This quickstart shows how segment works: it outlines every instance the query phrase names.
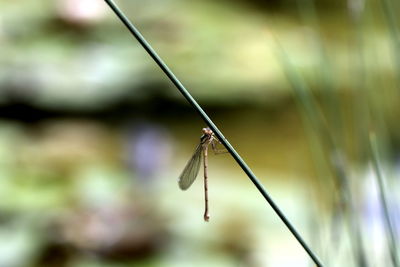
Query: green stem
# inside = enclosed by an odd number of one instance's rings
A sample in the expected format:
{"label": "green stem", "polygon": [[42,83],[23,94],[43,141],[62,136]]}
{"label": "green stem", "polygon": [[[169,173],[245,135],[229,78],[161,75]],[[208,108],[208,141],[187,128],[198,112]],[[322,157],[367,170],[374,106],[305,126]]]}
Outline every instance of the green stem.
{"label": "green stem", "polygon": [[105,1],[115,13],[143,47],[172,82],[186,99],[200,115],[205,122],[211,129],[219,140],[226,148],[242,169],[247,175],[282,221],[313,260],[317,266],[322,267],[323,265],[318,258],[309,247],[294,227],[272,199],[252,171],[216,126],[179,80],[177,78],[157,54],[155,51],[135,27],[115,4],[112,0],[105,0]]}
{"label": "green stem", "polygon": [[378,148],[375,134],[370,134],[370,144],[371,152],[372,156],[373,168],[375,172],[378,183],[379,197],[382,205],[384,222],[386,226],[387,233],[390,252],[392,263],[394,267],[399,267],[399,261],[397,253],[397,247],[392,221],[391,223],[389,207],[387,201],[387,194],[384,185],[384,180],[379,162],[378,155]]}

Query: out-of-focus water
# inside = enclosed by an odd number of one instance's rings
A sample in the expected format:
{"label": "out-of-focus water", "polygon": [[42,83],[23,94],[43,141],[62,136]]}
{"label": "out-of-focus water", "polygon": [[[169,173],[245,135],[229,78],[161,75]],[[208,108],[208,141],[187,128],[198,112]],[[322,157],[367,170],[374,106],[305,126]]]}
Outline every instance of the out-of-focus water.
{"label": "out-of-focus water", "polygon": [[[13,246],[3,243],[10,250],[2,250],[3,263],[14,263],[22,258],[13,255],[24,255],[23,259],[28,262],[38,258],[43,264],[52,260],[52,250],[59,250],[67,263],[73,259],[79,262],[94,261],[79,252],[90,251],[105,258],[132,259],[138,256],[140,260],[159,261],[160,267],[198,261],[200,267],[206,262],[212,266],[230,266],[236,262],[258,266],[271,262],[283,263],[287,260],[276,252],[284,248],[291,251],[291,261],[306,259],[305,255],[265,202],[253,185],[229,154],[215,155],[211,154],[209,160],[209,184],[211,219],[209,223],[203,222],[202,216],[204,207],[202,177],[202,170],[191,188],[183,192],[177,186],[177,178],[199,142],[201,128],[205,126],[195,115],[187,115],[173,119],[160,116],[149,118],[133,118],[128,121],[111,125],[102,121],[89,119],[61,119],[45,120],[33,125],[8,121],[2,121],[1,147],[2,171],[1,189],[4,224],[19,230],[13,234],[4,232],[7,227],[3,227],[3,236],[12,241]],[[310,222],[308,217],[314,206],[306,201],[313,189],[313,169],[301,123],[295,111],[278,112],[244,109],[222,114],[214,113],[215,122],[246,161],[283,209],[298,227],[307,235]],[[69,245],[78,249],[78,255],[69,251]]]}

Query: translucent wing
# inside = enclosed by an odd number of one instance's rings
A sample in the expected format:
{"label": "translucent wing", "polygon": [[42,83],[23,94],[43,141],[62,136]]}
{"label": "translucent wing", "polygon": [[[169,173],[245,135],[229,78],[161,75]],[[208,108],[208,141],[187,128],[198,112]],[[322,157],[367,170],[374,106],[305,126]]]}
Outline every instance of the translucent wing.
{"label": "translucent wing", "polygon": [[178,184],[179,184],[180,189],[185,190],[189,188],[197,177],[199,171],[202,155],[202,146],[200,143],[196,149],[193,155],[186,165],[179,178]]}

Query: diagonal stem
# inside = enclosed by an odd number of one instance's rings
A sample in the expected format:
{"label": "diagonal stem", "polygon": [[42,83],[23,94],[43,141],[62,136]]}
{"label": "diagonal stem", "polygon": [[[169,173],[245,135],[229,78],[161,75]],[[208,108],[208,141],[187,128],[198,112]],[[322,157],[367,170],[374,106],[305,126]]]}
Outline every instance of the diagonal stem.
{"label": "diagonal stem", "polygon": [[323,265],[319,259],[309,247],[304,240],[270,196],[263,186],[252,171],[220,131],[183,85],[153,49],[136,28],[115,4],[112,0],[104,0],[143,47],[181,93],[199,114],[205,122],[211,129],[215,135],[225,147],[256,187],[278,216],[301,245],[312,259],[318,267],[323,267]]}
{"label": "diagonal stem", "polygon": [[387,200],[387,195],[386,190],[384,184],[384,179],[381,168],[379,160],[378,150],[378,146],[375,133],[370,133],[370,146],[372,157],[373,168],[378,182],[378,189],[380,201],[383,209],[383,219],[386,227],[389,249],[393,267],[398,267],[400,263],[398,257],[397,252],[398,254],[398,249],[395,234],[395,230],[392,222],[390,217],[390,208],[389,204]]}

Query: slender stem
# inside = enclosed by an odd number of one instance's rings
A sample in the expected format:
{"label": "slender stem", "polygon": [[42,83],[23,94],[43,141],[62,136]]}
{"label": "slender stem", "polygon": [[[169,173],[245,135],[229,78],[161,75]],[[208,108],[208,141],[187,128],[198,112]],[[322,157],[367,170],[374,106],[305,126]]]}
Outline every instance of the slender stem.
{"label": "slender stem", "polygon": [[263,196],[278,216],[301,245],[312,259],[317,266],[322,267],[323,265],[319,259],[309,247],[304,240],[270,196],[262,185],[252,171],[212,121],[173,73],[157,54],[136,28],[115,4],[112,0],[104,0],[120,19],[137,40],[149,54],[180,92],[199,114],[205,122],[210,128],[218,139],[225,147]]}
{"label": "slender stem", "polygon": [[204,186],[205,202],[205,206],[204,219],[207,223],[209,220],[210,216],[209,216],[208,197],[208,175],[207,171],[208,165],[208,144],[206,144],[204,150],[203,149],[204,155]]}
{"label": "slender stem", "polygon": [[373,165],[374,170],[377,178],[380,201],[382,205],[383,211],[383,216],[384,222],[386,226],[388,241],[392,263],[394,267],[399,267],[399,261],[397,253],[398,252],[394,228],[390,216],[389,206],[387,202],[387,195],[383,181],[383,177],[378,157],[378,150],[376,138],[375,134],[370,134],[370,146],[372,155]]}
{"label": "slender stem", "polygon": [[[333,173],[333,180],[338,189],[339,195],[339,201],[336,206],[334,213],[343,213],[339,215],[346,215],[346,219],[348,229],[351,236],[351,247],[357,266],[368,267],[363,244],[363,238],[361,234],[355,211],[356,209],[351,196],[351,191],[348,182],[349,180],[346,171],[345,163],[339,146],[338,141],[327,126],[325,118],[318,107],[317,102],[310,92],[312,92],[302,77],[294,68],[288,56],[278,40],[276,39],[277,48],[280,58],[284,65],[284,69],[287,76],[292,85],[295,96],[301,108],[301,114],[305,124],[314,129],[313,134],[316,138],[311,141],[316,145],[326,145],[331,154],[331,158],[328,165],[332,167]],[[322,157],[316,157],[320,164]],[[339,226],[335,221],[333,227]],[[319,144],[314,142],[318,142],[318,137],[321,141]]]}
{"label": "slender stem", "polygon": [[392,43],[393,57],[394,63],[396,67],[397,81],[397,83],[400,83],[400,33],[398,29],[397,23],[398,21],[398,17],[396,14],[395,1],[385,0],[381,0],[383,1],[379,1],[382,5],[383,7],[384,17],[388,25],[390,33],[390,35]]}

